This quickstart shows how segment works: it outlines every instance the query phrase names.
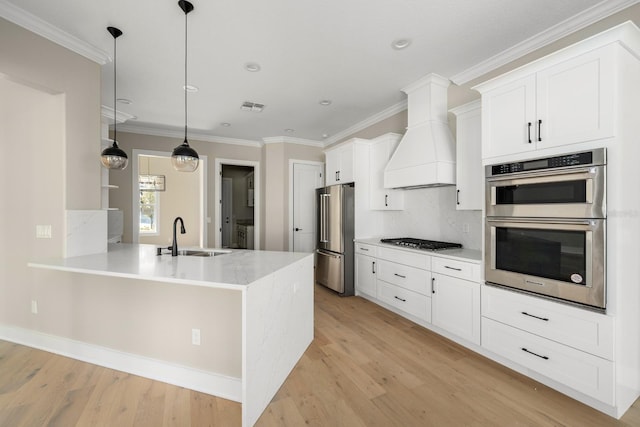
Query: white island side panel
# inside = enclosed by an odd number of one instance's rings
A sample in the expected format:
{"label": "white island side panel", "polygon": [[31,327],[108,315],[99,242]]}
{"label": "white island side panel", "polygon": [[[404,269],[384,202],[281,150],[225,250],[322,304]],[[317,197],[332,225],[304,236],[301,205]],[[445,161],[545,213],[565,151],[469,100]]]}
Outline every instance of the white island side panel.
{"label": "white island side panel", "polygon": [[313,310],[314,298],[313,269],[313,255],[309,254],[303,259],[274,273],[250,285],[243,294],[243,365],[242,369],[243,389],[242,426],[253,426],[303,354],[313,339]]}

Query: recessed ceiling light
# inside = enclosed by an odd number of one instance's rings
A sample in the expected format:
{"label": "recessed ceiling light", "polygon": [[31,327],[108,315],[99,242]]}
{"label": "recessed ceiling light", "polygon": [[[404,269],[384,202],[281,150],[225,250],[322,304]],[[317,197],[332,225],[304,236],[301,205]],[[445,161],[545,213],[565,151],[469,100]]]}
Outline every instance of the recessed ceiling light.
{"label": "recessed ceiling light", "polygon": [[411,39],[407,39],[403,38],[401,39],[397,39],[392,42],[392,48],[396,50],[401,50],[406,48],[412,43]]}
{"label": "recessed ceiling light", "polygon": [[124,98],[118,98],[117,101],[118,103],[125,104],[132,104],[132,100]]}
{"label": "recessed ceiling light", "polygon": [[220,123],[221,126],[226,127],[230,127],[231,125],[231,124],[227,122],[224,122]]}
{"label": "recessed ceiling light", "polygon": [[183,90],[186,90],[188,92],[197,92],[199,91],[198,87],[191,85],[185,85],[187,86],[183,86]]}
{"label": "recessed ceiling light", "polygon": [[326,134],[322,134],[322,138],[325,139],[329,137],[329,135],[325,133]]}
{"label": "recessed ceiling light", "polygon": [[245,64],[245,69],[250,72],[257,72],[261,70],[261,66],[257,63],[253,62],[250,62]]}
{"label": "recessed ceiling light", "polygon": [[323,99],[325,100],[321,100],[320,99],[319,104],[323,106],[327,106],[331,105],[332,101],[328,99]]}
{"label": "recessed ceiling light", "polygon": [[290,128],[289,128],[284,130],[286,131],[284,132],[291,133],[295,132],[295,130]]}

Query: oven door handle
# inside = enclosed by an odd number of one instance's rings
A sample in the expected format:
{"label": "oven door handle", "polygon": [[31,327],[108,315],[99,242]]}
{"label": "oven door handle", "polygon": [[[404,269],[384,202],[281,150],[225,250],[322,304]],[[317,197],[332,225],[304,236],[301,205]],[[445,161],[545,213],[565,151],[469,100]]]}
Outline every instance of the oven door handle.
{"label": "oven door handle", "polygon": [[582,225],[589,226],[593,225],[594,221],[602,220],[600,219],[576,219],[554,218],[525,218],[503,217],[495,217],[491,218],[487,218],[486,221],[489,223],[500,223],[505,224],[512,223],[545,224],[561,224]]}

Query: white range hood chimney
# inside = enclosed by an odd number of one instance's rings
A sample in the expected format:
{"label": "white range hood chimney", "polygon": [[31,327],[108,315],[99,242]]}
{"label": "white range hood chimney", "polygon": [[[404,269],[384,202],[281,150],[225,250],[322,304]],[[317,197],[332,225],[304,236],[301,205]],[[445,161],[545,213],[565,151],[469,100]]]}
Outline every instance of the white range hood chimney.
{"label": "white range hood chimney", "polygon": [[384,170],[384,188],[415,188],[450,185],[455,185],[456,170],[455,161],[455,144],[448,125],[447,112],[447,89],[450,83],[448,79],[436,74],[429,74],[418,81],[402,89],[408,96],[408,126],[406,132]]}

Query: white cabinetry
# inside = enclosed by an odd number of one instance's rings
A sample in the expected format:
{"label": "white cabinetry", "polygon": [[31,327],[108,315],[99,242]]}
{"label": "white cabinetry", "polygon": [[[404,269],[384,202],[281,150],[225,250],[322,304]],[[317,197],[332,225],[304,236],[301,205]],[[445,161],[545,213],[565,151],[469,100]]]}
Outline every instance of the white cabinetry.
{"label": "white cabinetry", "polygon": [[605,315],[549,301],[488,286],[484,286],[482,294],[482,346],[491,351],[556,381],[608,404],[614,403],[614,367],[613,318]]}
{"label": "white cabinetry", "polygon": [[401,134],[389,133],[372,140],[370,151],[370,183],[371,187],[370,200],[370,208],[376,210],[400,210],[404,209],[404,191],[395,189],[384,189],[384,169],[396,148],[401,138]]}
{"label": "white cabinetry", "polygon": [[611,45],[577,55],[542,61],[534,63],[475,87],[482,95],[482,158],[490,158],[561,146],[610,137],[614,135],[614,122],[615,46]]}
{"label": "white cabinetry", "polygon": [[477,345],[480,345],[480,283],[470,280],[480,280],[479,266],[468,263],[443,258],[433,257],[432,262],[432,324]]}
{"label": "white cabinetry", "polygon": [[481,139],[481,104],[480,99],[450,110],[457,117],[456,126],[456,210],[481,210],[483,205],[483,195],[484,173],[482,166]]}
{"label": "white cabinetry", "polygon": [[355,265],[354,269],[355,273],[355,287],[358,294],[364,293],[372,297],[376,297],[376,246],[357,243],[355,245]]}
{"label": "white cabinetry", "polygon": [[341,183],[348,183],[354,181],[354,159],[355,144],[353,140],[328,150],[325,152],[326,158],[326,185],[331,185]]}
{"label": "white cabinetry", "polygon": [[356,293],[388,308],[393,311],[454,340],[459,338],[461,343],[480,345],[480,262],[471,262],[428,254],[420,251],[397,249],[388,246],[367,244],[356,242]]}

